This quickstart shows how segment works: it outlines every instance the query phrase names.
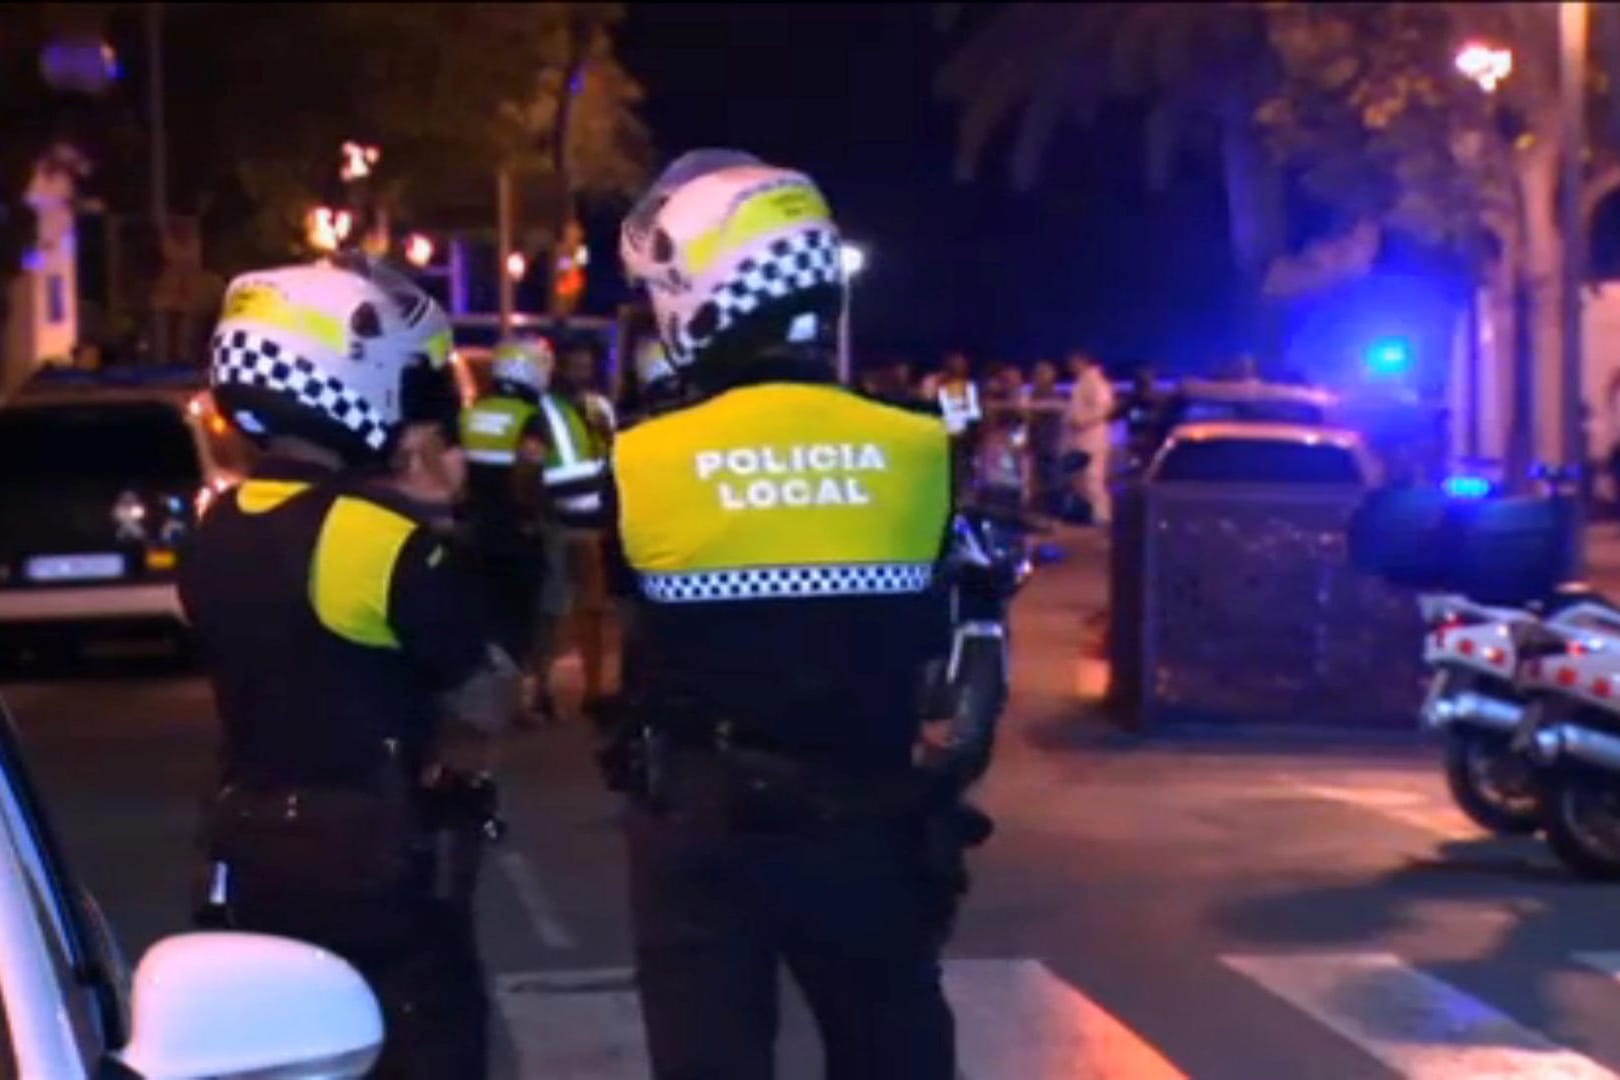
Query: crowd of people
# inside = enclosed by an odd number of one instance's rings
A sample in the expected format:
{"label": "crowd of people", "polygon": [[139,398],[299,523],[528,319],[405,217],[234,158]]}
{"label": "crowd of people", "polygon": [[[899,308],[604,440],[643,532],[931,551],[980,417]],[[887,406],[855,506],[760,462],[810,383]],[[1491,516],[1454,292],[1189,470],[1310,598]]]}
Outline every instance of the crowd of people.
{"label": "crowd of people", "polygon": [[1106,526],[1112,514],[1108,485],[1111,424],[1127,414],[1132,402],[1120,399],[1097,358],[1079,349],[1067,359],[1069,382],[1065,386],[1057,363],[1040,360],[1026,373],[1014,363],[994,364],[977,380],[970,357],[960,349],[948,353],[939,371],[917,378],[908,362],[898,361],[871,367],[861,376],[861,391],[886,403],[942,414],[951,433],[959,492],[997,504]]}

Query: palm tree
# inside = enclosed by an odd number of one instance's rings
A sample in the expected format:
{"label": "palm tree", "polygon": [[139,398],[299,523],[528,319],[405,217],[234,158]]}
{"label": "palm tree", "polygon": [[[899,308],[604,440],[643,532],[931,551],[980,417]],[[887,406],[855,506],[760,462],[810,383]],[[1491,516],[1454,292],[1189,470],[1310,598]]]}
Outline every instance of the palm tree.
{"label": "palm tree", "polygon": [[[1263,10],[1257,3],[1078,4],[1012,3],[991,8],[936,76],[936,94],[961,106],[958,134],[958,176],[971,180],[995,135],[1009,123],[1016,127],[1009,171],[1014,188],[1025,190],[1035,182],[1043,155],[1066,121],[1089,124],[1101,102],[1112,97],[1146,99],[1153,103],[1143,138],[1149,181],[1156,191],[1166,187],[1177,155],[1201,127],[1216,131],[1226,191],[1230,242],[1234,260],[1255,295],[1265,270],[1284,245],[1283,177],[1269,156],[1253,117],[1274,75]],[[966,5],[946,5],[941,14],[948,25]]]}

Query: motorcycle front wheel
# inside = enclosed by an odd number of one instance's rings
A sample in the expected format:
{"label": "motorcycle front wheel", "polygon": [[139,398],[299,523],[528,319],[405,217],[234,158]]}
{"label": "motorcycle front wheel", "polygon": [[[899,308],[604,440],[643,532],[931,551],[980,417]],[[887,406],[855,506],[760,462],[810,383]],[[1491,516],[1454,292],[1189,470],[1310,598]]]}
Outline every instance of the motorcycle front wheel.
{"label": "motorcycle front wheel", "polygon": [[1445,755],[1445,770],[1448,786],[1456,804],[1469,818],[1487,830],[1500,835],[1523,835],[1536,831],[1541,825],[1540,801],[1533,771],[1529,763],[1511,749],[1510,736],[1466,726],[1457,726],[1448,730]]}
{"label": "motorcycle front wheel", "polygon": [[1613,776],[1594,770],[1573,768],[1559,770],[1544,778],[1543,799],[1545,824],[1549,846],[1561,861],[1578,876],[1593,881],[1620,881],[1620,785]]}

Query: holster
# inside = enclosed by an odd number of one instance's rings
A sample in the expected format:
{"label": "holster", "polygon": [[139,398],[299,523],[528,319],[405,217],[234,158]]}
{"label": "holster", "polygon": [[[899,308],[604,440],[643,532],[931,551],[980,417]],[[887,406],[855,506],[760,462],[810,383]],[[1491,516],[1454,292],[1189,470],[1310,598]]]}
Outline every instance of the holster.
{"label": "holster", "polygon": [[204,817],[204,865],[197,885],[205,891],[197,906],[200,922],[272,933],[358,949],[385,948],[411,936],[417,924],[418,905],[429,876],[429,855],[414,807],[405,791],[320,788],[254,789],[235,785],[226,787],[212,801]]}
{"label": "holster", "polygon": [[484,843],[504,829],[496,809],[494,784],[486,778],[446,772],[433,787],[412,790],[400,776],[362,788],[296,788],[262,789],[231,785],[212,799],[204,815],[203,858],[196,881],[196,920],[201,926],[257,929],[320,942],[339,942],[351,948],[390,947],[416,934],[426,902],[469,903],[475,888]]}

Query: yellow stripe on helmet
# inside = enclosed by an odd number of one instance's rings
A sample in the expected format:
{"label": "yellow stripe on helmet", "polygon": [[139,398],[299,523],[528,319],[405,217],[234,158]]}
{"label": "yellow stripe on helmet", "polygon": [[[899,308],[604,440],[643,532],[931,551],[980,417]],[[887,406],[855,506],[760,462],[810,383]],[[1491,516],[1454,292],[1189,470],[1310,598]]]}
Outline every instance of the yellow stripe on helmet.
{"label": "yellow stripe on helmet", "polygon": [[347,349],[347,336],[342,320],[315,308],[292,304],[274,285],[261,281],[250,281],[231,289],[224,301],[222,323],[240,321],[303,336],[336,353],[342,354]]}
{"label": "yellow stripe on helmet", "polygon": [[700,277],[721,257],[752,245],[767,235],[797,226],[830,223],[830,211],[820,191],[806,180],[774,180],[760,190],[742,197],[720,225],[693,238],[686,244],[684,256],[688,273]]}

